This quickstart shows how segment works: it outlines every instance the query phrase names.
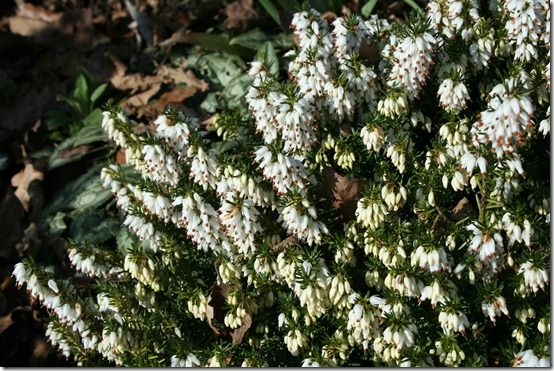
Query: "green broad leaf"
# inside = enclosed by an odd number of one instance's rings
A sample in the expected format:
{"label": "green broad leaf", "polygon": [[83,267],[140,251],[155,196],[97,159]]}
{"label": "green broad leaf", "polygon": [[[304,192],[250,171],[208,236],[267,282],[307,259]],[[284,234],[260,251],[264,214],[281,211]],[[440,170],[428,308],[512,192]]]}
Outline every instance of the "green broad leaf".
{"label": "green broad leaf", "polygon": [[98,165],[91,168],[89,171],[65,186],[54,196],[52,200],[43,211],[39,219],[39,227],[44,229],[47,224],[47,218],[51,215],[61,211],[68,210],[82,209],[99,207],[109,200],[112,196],[111,192],[102,187],[100,177],[100,171],[103,165]]}
{"label": "green broad leaf", "polygon": [[59,128],[71,124],[72,120],[65,112],[58,110],[53,110],[45,113],[46,119],[46,126],[49,131],[52,131]]}
{"label": "green broad leaf", "polygon": [[231,39],[229,43],[231,45],[239,45],[248,48],[252,49],[257,50],[269,39],[268,35],[262,31],[258,28],[256,28]]}
{"label": "green broad leaf", "polygon": [[121,227],[116,233],[116,240],[118,248],[124,254],[133,249],[139,242],[139,240],[137,236],[131,232],[125,227]]}
{"label": "green broad leaf", "polygon": [[93,92],[90,98],[90,102],[94,104],[102,95],[105,91],[108,85],[106,84],[102,84],[96,88]]}
{"label": "green broad leaf", "polygon": [[251,84],[252,80],[247,74],[236,77],[221,93],[221,97],[222,96],[226,103],[226,108],[231,109],[239,109],[243,105],[242,98],[246,95]]}
{"label": "green broad leaf", "polygon": [[[106,142],[108,138],[107,134],[102,129],[97,120],[98,113],[94,114],[94,110],[86,119],[90,121],[88,125],[83,126],[76,134],[68,138],[58,145],[50,156],[48,163],[48,169],[51,170],[78,160],[90,152],[90,149],[82,147],[78,149],[78,147],[97,142]],[[90,120],[90,115],[95,115]]]}
{"label": "green broad leaf", "polygon": [[218,100],[218,96],[219,94],[214,92],[210,92],[206,97],[202,103],[200,104],[200,108],[204,111],[208,112],[209,113],[215,113],[221,106],[220,102]]}
{"label": "green broad leaf", "polygon": [[219,84],[225,87],[229,86],[234,80],[236,78],[245,74],[246,68],[246,64],[239,58],[235,56],[227,54],[213,54],[205,56],[201,59],[201,63],[213,80],[215,78]]}
{"label": "green broad leaf", "polygon": [[368,0],[364,5],[361,10],[362,15],[367,18],[372,12],[377,2],[377,0]]}
{"label": "green broad leaf", "polygon": [[239,45],[231,45],[228,37],[221,34],[197,33],[192,33],[183,34],[180,40],[181,42],[198,45],[210,50],[227,53],[249,59],[253,54],[252,50]]}
{"label": "green broad leaf", "polygon": [[256,59],[260,60],[266,65],[270,67],[270,72],[276,75],[279,71],[279,60],[272,42],[268,41],[263,44],[263,46],[258,51],[256,55]]}
{"label": "green broad leaf", "polygon": [[74,98],[78,101],[81,108],[81,112],[84,113],[87,111],[89,99],[89,83],[85,75],[82,72],[77,78],[75,85],[75,89],[73,94]]}
{"label": "green broad leaf", "polygon": [[278,0],[278,1],[284,9],[288,10],[289,11],[294,12],[299,9],[299,5],[297,1],[293,0]]}
{"label": "green broad leaf", "polygon": [[46,222],[48,226],[48,234],[54,237],[60,236],[67,228],[67,226],[64,220],[64,219],[66,215],[64,212],[58,212],[55,214],[47,218]]}
{"label": "green broad leaf", "polygon": [[96,108],[90,112],[86,117],[82,119],[82,122],[84,126],[92,126],[96,125],[101,128],[100,122],[101,124],[102,118],[102,111],[100,108]]}
{"label": "green broad leaf", "polygon": [[260,4],[264,9],[270,16],[278,25],[282,25],[280,23],[279,14],[277,9],[271,0],[258,0]]}
{"label": "green broad leaf", "polygon": [[404,2],[415,10],[420,14],[424,14],[424,12],[422,8],[413,0],[403,0]]}
{"label": "green broad leaf", "polygon": [[273,37],[271,41],[273,42],[275,48],[280,49],[289,50],[294,48],[294,42],[293,38],[291,34],[281,33],[279,33]]}
{"label": "green broad leaf", "polygon": [[0,171],[1,171],[7,168],[9,163],[9,158],[7,153],[1,152],[0,153]]}
{"label": "green broad leaf", "polygon": [[115,219],[107,217],[104,212],[96,210],[87,210],[89,211],[79,213],[75,216],[70,228],[70,235],[72,239],[82,242],[101,243],[107,241],[117,233],[120,227],[120,222]]}
{"label": "green broad leaf", "polygon": [[82,117],[83,113],[83,110],[80,104],[80,102],[75,99],[66,97],[64,96],[57,96],[57,100],[60,101],[67,103],[78,117]]}

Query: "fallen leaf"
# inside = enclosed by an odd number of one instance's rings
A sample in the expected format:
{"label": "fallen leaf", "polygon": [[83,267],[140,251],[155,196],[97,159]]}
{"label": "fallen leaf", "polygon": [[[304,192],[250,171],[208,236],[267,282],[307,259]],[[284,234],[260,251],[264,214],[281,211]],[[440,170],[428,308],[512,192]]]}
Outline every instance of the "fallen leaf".
{"label": "fallen leaf", "polygon": [[41,246],[41,241],[38,235],[38,231],[34,222],[33,222],[25,229],[21,242],[17,243],[15,247],[18,252],[22,255],[29,256],[35,256],[40,248]]}
{"label": "fallen leaf", "polygon": [[32,367],[37,367],[44,366],[48,356],[52,353],[52,349],[48,343],[43,339],[38,339],[33,342],[33,351],[31,357],[28,364]]}
{"label": "fallen leaf", "polygon": [[231,336],[233,344],[236,345],[241,344],[244,337],[249,328],[251,327],[252,323],[252,319],[250,315],[251,314],[246,313],[246,315],[242,320],[243,323],[242,326],[236,329],[232,332],[231,331]]}
{"label": "fallen leaf", "polygon": [[237,0],[230,3],[225,6],[224,13],[227,17],[223,23],[224,27],[228,29],[239,29],[243,31],[251,27],[259,18],[258,12],[253,8],[254,4],[254,0]]}
{"label": "fallen leaf", "polygon": [[289,236],[271,248],[272,251],[274,256],[276,256],[284,250],[287,246],[296,244],[298,243],[298,239],[294,236]]}
{"label": "fallen leaf", "polygon": [[231,290],[231,285],[225,284],[221,284],[214,287],[214,288],[208,297],[207,320],[210,327],[216,335],[221,336],[225,333],[212,324],[212,321],[214,318],[223,323],[224,316],[225,314],[223,308],[225,305],[227,296],[228,296]]}
{"label": "fallen leaf", "polygon": [[22,204],[11,190],[9,190],[0,203],[0,231],[2,231],[2,237],[0,240],[0,257],[9,258],[14,251],[13,248],[13,244],[20,240],[23,233],[23,220],[25,212]]}
{"label": "fallen leaf", "polygon": [[14,16],[9,18],[8,24],[10,31],[14,34],[20,35],[25,37],[34,35],[43,31],[51,25],[43,20],[38,19],[34,19],[21,16]]}
{"label": "fallen leaf", "polygon": [[65,149],[59,152],[58,156],[63,159],[69,159],[77,156],[81,156],[87,153],[94,148],[94,146],[86,144],[84,145],[80,145],[78,146]]}
{"label": "fallen leaf", "polygon": [[115,162],[118,164],[125,164],[126,162],[125,148],[119,148],[118,152],[116,154]]}
{"label": "fallen leaf", "polygon": [[187,86],[194,87],[203,92],[209,89],[209,86],[207,82],[196,77],[193,72],[189,70],[185,71],[181,68],[171,68],[166,65],[162,65],[157,71],[157,74],[166,80],[167,79],[172,80],[176,84],[185,83]]}
{"label": "fallen leaf", "polygon": [[365,185],[365,181],[358,179],[352,179],[348,177],[342,176],[333,169],[329,167],[324,170],[323,179],[320,185],[320,191],[324,197],[331,201],[333,208],[340,210],[344,217],[351,219],[355,216],[355,212],[358,200],[361,198],[361,193]]}
{"label": "fallen leaf", "polygon": [[[206,312],[207,321],[209,326],[217,336],[221,336],[222,334],[222,332],[216,327],[212,324],[212,320],[214,317],[214,309],[212,306],[208,305]],[[208,297],[208,300],[210,300],[210,297]]]}
{"label": "fallen leaf", "polygon": [[11,317],[11,312],[6,315],[0,318],[0,335],[11,326],[14,322]]}
{"label": "fallen leaf", "polygon": [[161,87],[161,83],[153,85],[146,90],[140,93],[134,95],[130,97],[124,102],[124,106],[130,111],[134,112],[136,108],[138,108],[148,104],[149,100],[159,91]]}
{"label": "fallen leaf", "polygon": [[6,330],[13,324],[16,322],[12,319],[12,315],[16,312],[29,312],[31,307],[27,306],[19,306],[14,308],[9,313],[1,318],[0,319],[0,334],[1,334]]}
{"label": "fallen leaf", "polygon": [[197,91],[197,89],[192,87],[183,87],[179,88],[176,88],[168,92],[162,94],[158,101],[153,105],[146,105],[138,109],[138,117],[145,115],[145,116],[154,117],[163,112],[166,107],[174,104],[183,102],[186,99],[194,95]]}
{"label": "fallen leaf", "polygon": [[364,60],[367,60],[370,64],[375,65],[378,61],[379,63],[380,55],[379,46],[378,44],[374,42],[370,44],[368,44],[363,38],[360,44],[359,53],[360,57]]}
{"label": "fallen leaf", "polygon": [[468,198],[467,197],[463,197],[456,205],[452,210],[452,214],[454,221],[458,221],[462,219],[468,215],[471,211],[472,210],[472,206]]}
{"label": "fallen leaf", "polygon": [[453,210],[454,215],[458,214],[468,205],[469,201],[466,197],[463,197],[456,205],[453,209],[452,212]]}
{"label": "fallen leaf", "polygon": [[28,192],[28,189],[31,183],[35,180],[43,180],[45,175],[41,172],[36,170],[32,164],[33,163],[27,163],[24,168],[18,174],[14,175],[11,179],[11,185],[16,188],[15,195],[20,201],[26,211],[28,211],[29,204],[30,200],[30,196]]}
{"label": "fallen leaf", "polygon": [[331,11],[327,11],[320,16],[330,24],[337,18],[337,14]]}
{"label": "fallen leaf", "polygon": [[107,54],[116,68],[110,79],[110,81],[115,88],[119,90],[129,90],[133,93],[150,89],[154,86],[160,86],[163,82],[168,82],[167,79],[159,75],[145,75],[140,73],[126,74],[127,66],[117,58],[111,54]]}
{"label": "fallen leaf", "polygon": [[49,11],[45,8],[28,3],[23,3],[19,2],[17,11],[17,15],[28,18],[41,20],[48,23],[54,23],[59,21],[62,17],[62,13],[56,13]]}

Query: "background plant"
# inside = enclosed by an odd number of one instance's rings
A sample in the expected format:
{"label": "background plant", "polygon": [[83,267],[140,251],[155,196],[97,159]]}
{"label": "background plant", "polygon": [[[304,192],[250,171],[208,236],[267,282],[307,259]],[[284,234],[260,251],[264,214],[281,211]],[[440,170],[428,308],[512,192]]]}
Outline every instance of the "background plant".
{"label": "background plant", "polygon": [[154,130],[138,134],[132,129],[137,125],[115,106],[104,112],[102,126],[116,145],[125,149],[126,166],[110,165],[102,170],[102,182],[113,194],[131,233],[123,232],[114,246],[70,245],[68,255],[78,270],[96,279],[96,285],[82,291],[50,269],[43,272],[30,260],[17,266],[14,275],[55,314],[48,333],[53,343],[83,364],[100,362],[100,358],[123,365],[331,365],[545,366],[549,364],[549,216],[548,175],[540,167],[549,159],[549,8],[538,2],[504,2],[481,8],[476,2],[430,2],[425,16],[413,16],[404,25],[373,17],[366,21],[355,14],[326,21],[313,9],[294,14],[292,26],[297,46],[278,61],[268,48],[249,69],[252,82],[245,97],[250,116],[239,107],[227,107],[211,127],[172,109],[157,119]]}

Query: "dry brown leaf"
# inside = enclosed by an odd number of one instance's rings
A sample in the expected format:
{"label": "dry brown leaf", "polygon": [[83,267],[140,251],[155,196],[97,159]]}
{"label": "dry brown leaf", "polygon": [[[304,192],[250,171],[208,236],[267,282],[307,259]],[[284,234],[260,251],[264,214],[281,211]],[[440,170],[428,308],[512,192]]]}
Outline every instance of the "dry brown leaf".
{"label": "dry brown leaf", "polygon": [[159,91],[161,87],[161,83],[159,83],[150,87],[146,90],[134,95],[130,97],[125,101],[124,105],[128,110],[133,111],[137,108],[141,107],[147,104],[152,97]]}
{"label": "dry brown leaf", "polygon": [[231,334],[233,344],[236,345],[241,344],[244,337],[246,333],[251,326],[252,324],[252,320],[251,315],[247,313],[245,317],[242,319],[243,323],[242,326],[234,330]]}
{"label": "dry brown leaf", "polygon": [[212,321],[215,317],[218,321],[223,322],[224,314],[223,308],[226,302],[226,298],[229,294],[231,290],[231,285],[225,284],[221,284],[214,287],[214,288],[208,297],[207,320],[210,327],[216,335],[221,336],[223,335],[223,332],[212,324]]}
{"label": "dry brown leaf", "polygon": [[332,23],[337,17],[337,14],[331,11],[326,11],[328,12],[323,13],[321,17],[327,21],[328,23]]}
{"label": "dry brown leaf", "polygon": [[230,3],[225,6],[224,13],[228,18],[223,22],[224,27],[231,29],[240,29],[244,31],[254,24],[259,18],[257,11],[253,8],[254,2],[253,0],[237,0]]}
{"label": "dry brown leaf", "polygon": [[173,68],[163,65],[158,69],[157,74],[164,79],[168,79],[172,80],[176,84],[185,83],[187,86],[194,87],[203,92],[209,89],[209,86],[207,82],[196,77],[193,72],[189,70],[185,72],[180,68]]}
{"label": "dry brown leaf", "polygon": [[454,214],[457,214],[464,209],[469,202],[469,200],[465,197],[463,197],[452,210]]}
{"label": "dry brown leaf", "polygon": [[56,13],[49,11],[45,8],[28,3],[18,3],[17,15],[20,16],[44,21],[48,23],[54,23],[59,21],[62,17],[62,13]]}
{"label": "dry brown leaf", "polygon": [[29,363],[31,367],[39,367],[44,365],[48,357],[52,353],[52,349],[47,342],[43,339],[38,339],[33,342],[33,351]]}
{"label": "dry brown leaf", "polygon": [[11,185],[16,188],[15,195],[20,201],[26,211],[28,211],[29,204],[30,200],[30,196],[28,192],[28,188],[34,180],[43,180],[45,175],[41,172],[36,170],[32,164],[33,163],[26,163],[25,168],[11,178]]}
{"label": "dry brown leaf", "polygon": [[126,158],[125,149],[123,148],[119,148],[118,152],[116,153],[116,157],[115,162],[118,164],[125,164],[126,162]]}
{"label": "dry brown leaf", "polygon": [[115,88],[119,90],[131,90],[132,94],[138,91],[150,90],[154,86],[160,87],[163,82],[168,82],[163,76],[157,75],[145,75],[140,73],[126,74],[127,66],[122,62],[111,54],[106,54],[112,61],[116,69],[113,75],[111,76],[110,81]]}
{"label": "dry brown leaf", "polygon": [[15,249],[22,255],[31,256],[35,256],[39,250],[41,246],[41,241],[39,237],[37,228],[35,223],[31,222],[25,230],[22,238],[20,242],[15,245]]}
{"label": "dry brown leaf", "polygon": [[186,99],[194,95],[197,91],[197,89],[192,87],[179,87],[181,88],[176,88],[168,92],[162,94],[158,101],[153,105],[147,105],[140,107],[137,111],[139,117],[144,116],[154,117],[158,115],[163,112],[166,107],[181,103]]}
{"label": "dry brown leaf", "polygon": [[329,167],[324,170],[324,178],[320,186],[320,190],[323,196],[332,202],[332,207],[340,210],[343,215],[347,218],[350,219],[354,217],[357,203],[361,197],[361,193],[365,185],[365,181],[358,179],[351,179],[348,177],[342,176],[333,169]]}
{"label": "dry brown leaf", "polygon": [[44,21],[44,20],[29,18],[21,16],[14,16],[9,18],[8,23],[9,28],[11,33],[27,37],[28,36],[34,35],[43,31],[49,27],[49,23]]}
{"label": "dry brown leaf", "polygon": [[[221,336],[222,334],[222,332],[216,327],[212,324],[212,320],[214,317],[214,309],[212,306],[208,305],[206,312],[207,321],[209,326],[217,336]],[[208,302],[211,298],[212,297],[208,297]]]}
{"label": "dry brown leaf", "polygon": [[94,148],[94,146],[89,144],[83,144],[85,145],[81,145],[74,147],[73,147],[60,151],[58,156],[63,159],[69,159],[78,156],[86,154]]}
{"label": "dry brown leaf", "polygon": [[16,312],[29,312],[31,307],[27,306],[18,306],[14,308],[8,314],[0,318],[0,334],[1,334],[6,330],[13,324],[16,322],[12,319],[12,314]]}
{"label": "dry brown leaf", "polygon": [[362,59],[366,60],[371,64],[375,64],[379,61],[380,57],[380,53],[378,44],[374,42],[375,43],[368,44],[363,38],[361,44],[360,42],[359,54]]}
{"label": "dry brown leaf", "polygon": [[155,103],[154,108],[159,111],[162,111],[166,105],[173,103],[181,103],[186,99],[194,95],[197,91],[197,89],[193,87],[180,87],[172,90],[168,92],[162,94],[159,100]]}
{"label": "dry brown leaf", "polygon": [[12,312],[11,314],[11,312],[6,315],[0,318],[0,335],[11,326],[14,322],[11,317]]}

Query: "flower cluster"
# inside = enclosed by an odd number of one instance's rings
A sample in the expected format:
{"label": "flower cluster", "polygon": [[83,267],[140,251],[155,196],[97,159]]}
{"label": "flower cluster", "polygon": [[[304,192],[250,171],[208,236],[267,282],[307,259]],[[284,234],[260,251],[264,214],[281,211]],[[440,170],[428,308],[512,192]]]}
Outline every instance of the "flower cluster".
{"label": "flower cluster", "polygon": [[408,19],[405,24],[352,15],[326,20],[314,9],[293,15],[291,26],[297,47],[282,58],[289,60],[286,73],[279,73],[263,55],[249,67],[252,83],[244,99],[250,115],[221,112],[212,131],[197,121],[171,109],[156,119],[150,130],[138,135],[131,120],[115,107],[105,112],[102,126],[116,145],[125,149],[126,164],[105,166],[100,177],[124,216],[116,247],[70,245],[69,258],[80,274],[97,279],[97,285],[84,292],[49,268],[41,272],[30,260],[15,267],[17,283],[24,285],[54,314],[47,333],[52,343],[82,363],[101,357],[118,365],[159,366],[334,366],[347,365],[406,366],[546,366],[550,364],[549,252],[549,177],[546,167],[550,131],[549,88],[549,8],[536,0],[491,1],[457,0],[431,0],[427,15]]}

